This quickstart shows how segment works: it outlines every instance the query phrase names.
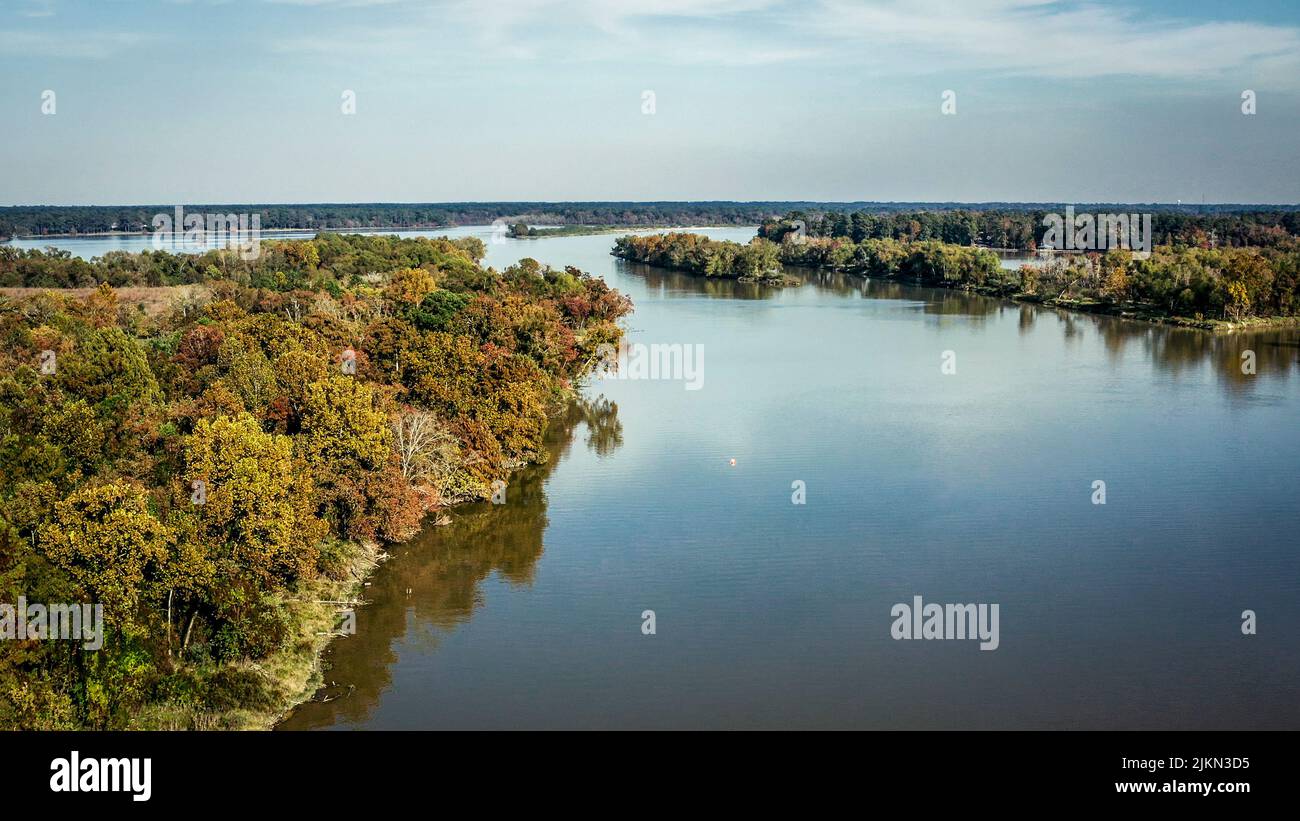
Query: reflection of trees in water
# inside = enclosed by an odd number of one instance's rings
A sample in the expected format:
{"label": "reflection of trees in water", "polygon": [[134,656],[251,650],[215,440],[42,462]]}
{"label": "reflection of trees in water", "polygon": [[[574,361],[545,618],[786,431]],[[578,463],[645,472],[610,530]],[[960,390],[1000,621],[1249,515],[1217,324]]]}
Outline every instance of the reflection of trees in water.
{"label": "reflection of trees in water", "polygon": [[977,319],[985,319],[999,311],[1004,304],[999,300],[958,290],[935,289],[938,293],[933,297],[926,300],[924,313],[934,315],[957,315]]}
{"label": "reflection of trees in water", "polygon": [[1018,329],[1021,335],[1031,332],[1034,327],[1037,316],[1037,307],[1022,302],[1019,306],[1018,325]]}
{"label": "reflection of trees in water", "polygon": [[[579,398],[568,406],[564,422],[570,429],[578,422],[582,422],[586,429],[586,444],[589,450],[602,457],[609,455],[623,445],[623,429],[618,417],[618,406],[602,395],[594,399]],[[563,447],[567,455],[568,443]]]}
{"label": "reflection of trees in water", "polygon": [[714,297],[737,299],[767,299],[778,295],[783,289],[779,287],[718,277],[705,277],[647,265],[619,260],[614,264],[621,272],[642,278],[648,290],[662,297],[668,297],[673,292],[686,292]]}
{"label": "reflection of trees in water", "polygon": [[397,639],[415,640],[428,648],[436,647],[442,633],[468,621],[481,601],[479,585],[494,572],[512,585],[531,585],[548,521],[545,482],[557,465],[566,458],[578,424],[586,426],[586,447],[601,456],[608,455],[622,445],[622,427],[617,418],[617,405],[603,398],[575,400],[553,418],[546,435],[546,461],[520,470],[511,477],[504,505],[481,502],[452,509],[450,525],[426,527],[415,539],[390,551],[390,559],[374,574],[362,597],[373,603],[357,609],[356,634],[333,642],[324,659],[330,667],[324,674],[326,685],[311,703],[302,705],[281,726],[287,729],[305,729],[366,720],[390,683]]}
{"label": "reflection of trees in water", "polygon": [[814,286],[820,291],[828,292],[840,296],[848,296],[861,291],[866,280],[860,276],[851,275],[843,272],[835,272],[825,269],[818,269],[793,266],[785,266],[786,273],[799,279],[805,283],[803,287]]}
{"label": "reflection of trees in water", "polygon": [[[1300,362],[1300,332],[1281,330],[1219,334],[1172,328],[1159,328],[1152,334],[1149,348],[1156,364],[1163,370],[1173,373],[1198,368],[1208,361],[1221,383],[1232,393],[1243,393],[1252,390],[1260,377],[1289,377]],[[1242,372],[1242,354],[1249,350],[1255,354],[1255,375]]]}
{"label": "reflection of trees in water", "polygon": [[[1284,329],[1216,333],[1099,315],[1022,305],[1020,323],[1022,331],[1032,326],[1038,313],[1054,314],[1060,323],[1064,336],[1071,341],[1081,341],[1089,330],[1096,333],[1109,359],[1118,363],[1132,344],[1139,344],[1158,371],[1174,376],[1193,373],[1208,365],[1222,384],[1232,393],[1244,393],[1253,389],[1260,377],[1289,378],[1293,369],[1300,369],[1300,329]],[[1248,350],[1255,353],[1255,375],[1244,373],[1242,369],[1242,354]]]}
{"label": "reflection of trees in water", "polygon": [[[787,272],[802,279],[805,287],[843,297],[859,293],[863,298],[920,302],[925,314],[983,319],[1016,310],[1019,333],[1028,334],[1038,328],[1040,317],[1055,318],[1065,341],[1074,347],[1085,342],[1091,329],[1097,333],[1108,358],[1117,363],[1132,342],[1139,342],[1158,370],[1173,375],[1192,372],[1208,363],[1225,386],[1234,393],[1251,391],[1258,376],[1288,377],[1300,360],[1300,330],[1292,329],[1221,334],[1023,303],[1016,303],[962,291],[919,286],[899,280],[873,278],[822,269],[788,267]],[[686,291],[725,298],[766,299],[782,293],[779,288],[702,277],[619,261],[624,271],[643,277],[650,288],[671,291]],[[1241,355],[1247,349],[1255,351],[1256,375],[1243,374]]]}

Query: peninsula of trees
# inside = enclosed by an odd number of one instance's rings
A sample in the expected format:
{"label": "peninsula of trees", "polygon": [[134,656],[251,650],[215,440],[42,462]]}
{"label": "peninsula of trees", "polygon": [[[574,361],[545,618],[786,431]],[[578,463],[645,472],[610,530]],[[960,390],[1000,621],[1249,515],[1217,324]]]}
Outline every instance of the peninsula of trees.
{"label": "peninsula of trees", "polygon": [[932,286],[968,289],[992,295],[1211,328],[1256,323],[1265,320],[1290,322],[1300,315],[1300,239],[1280,236],[1260,247],[1232,246],[1159,245],[1146,259],[1124,249],[1072,255],[1012,270],[1002,267],[998,255],[981,247],[934,240],[865,239],[857,242],[847,237],[801,236],[795,232],[796,222],[767,223],[762,233],[779,241],[759,237],[747,245],[716,241],[689,232],[623,237],[616,241],[613,253],[625,259],[710,276],[735,277],[742,272],[775,266],[822,268],[875,277],[905,279]]}
{"label": "peninsula of trees", "polygon": [[113,254],[90,262],[37,251],[0,250],[0,281],[7,285],[92,286],[84,296],[47,290],[0,297],[0,601],[102,602],[105,627],[102,650],[90,651],[75,641],[0,640],[0,728],[170,728],[259,727],[308,693],[317,654],[383,543],[408,539],[428,515],[457,502],[488,497],[520,464],[540,458],[547,415],[588,371],[601,344],[617,344],[629,300],[577,269],[554,270],[527,259],[500,272],[483,268],[481,241],[322,234],[310,241],[263,241],[259,258],[245,262],[237,252]]}

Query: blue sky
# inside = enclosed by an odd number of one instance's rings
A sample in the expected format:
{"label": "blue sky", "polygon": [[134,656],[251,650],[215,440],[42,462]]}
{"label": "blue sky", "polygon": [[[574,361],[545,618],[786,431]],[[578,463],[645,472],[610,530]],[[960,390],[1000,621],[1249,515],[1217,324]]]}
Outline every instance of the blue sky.
{"label": "blue sky", "polygon": [[[643,0],[494,0],[0,0],[0,100],[6,161],[0,204],[68,204],[357,201],[738,199],[1201,202],[1300,202],[1300,2],[1139,1],[1089,4],[1040,0]],[[1255,91],[1257,114],[1242,115],[1241,94]],[[940,113],[944,90],[956,92],[956,114]],[[42,114],[42,91],[55,91],[56,114]],[[340,112],[345,89],[356,94],[356,114]],[[645,90],[655,92],[655,113],[642,113]]]}

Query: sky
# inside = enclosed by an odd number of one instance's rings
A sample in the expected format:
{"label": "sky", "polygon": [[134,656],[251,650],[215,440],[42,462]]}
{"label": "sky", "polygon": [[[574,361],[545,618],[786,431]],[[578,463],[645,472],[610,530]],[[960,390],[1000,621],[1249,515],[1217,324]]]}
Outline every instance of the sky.
{"label": "sky", "polygon": [[[1300,1],[1129,0],[1096,4],[1042,0],[488,0],[0,0],[0,139],[6,163],[0,178],[0,205],[487,201],[498,200],[783,200],[1300,203]],[[1253,92],[1255,114],[1242,113],[1246,91]]]}

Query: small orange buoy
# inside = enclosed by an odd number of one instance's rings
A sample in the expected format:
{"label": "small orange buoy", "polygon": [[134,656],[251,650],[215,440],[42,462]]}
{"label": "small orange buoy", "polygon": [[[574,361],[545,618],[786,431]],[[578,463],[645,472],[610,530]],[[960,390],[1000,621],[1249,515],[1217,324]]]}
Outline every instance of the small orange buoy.
{"label": "small orange buoy", "polygon": [[736,465],[736,461],[735,457],[730,459],[730,463],[731,467]]}

